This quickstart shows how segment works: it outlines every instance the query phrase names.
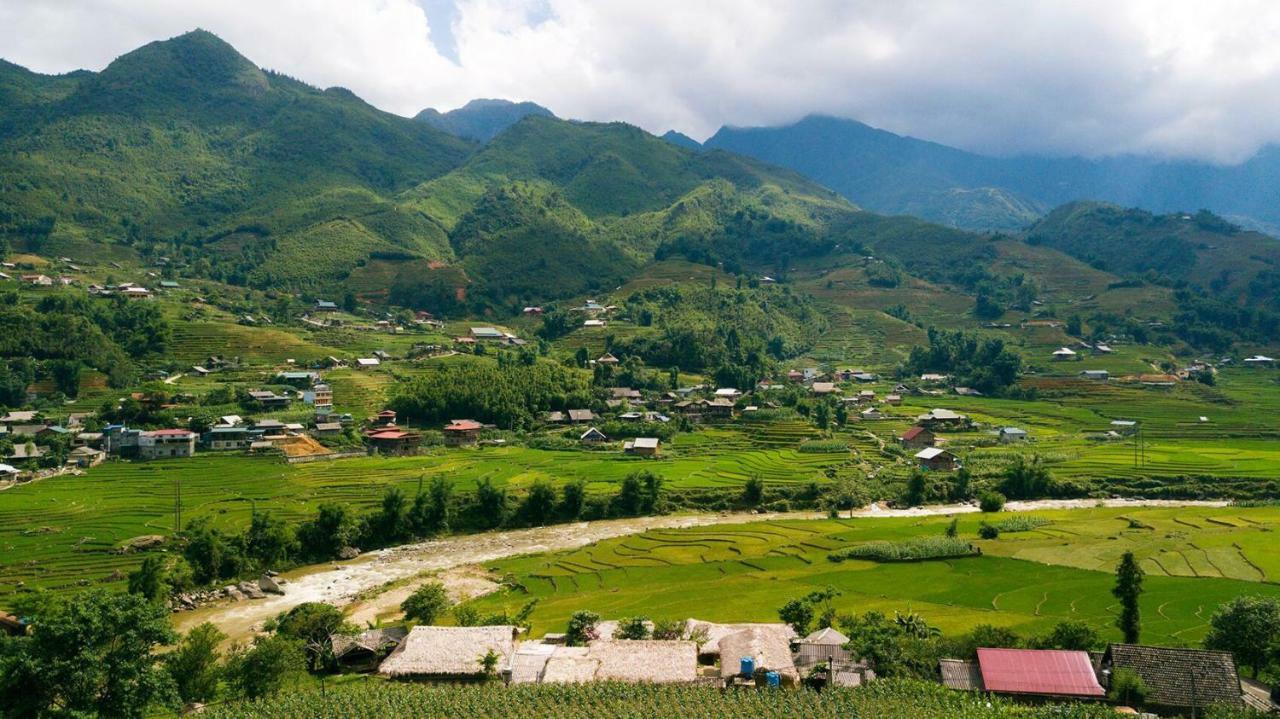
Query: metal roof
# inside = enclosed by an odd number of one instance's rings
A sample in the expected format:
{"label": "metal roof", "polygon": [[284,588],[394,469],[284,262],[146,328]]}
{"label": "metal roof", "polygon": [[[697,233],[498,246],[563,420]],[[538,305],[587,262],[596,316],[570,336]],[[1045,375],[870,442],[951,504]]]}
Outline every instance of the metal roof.
{"label": "metal roof", "polygon": [[1099,683],[1088,653],[1082,651],[978,648],[977,652],[979,667],[984,685],[987,691],[1015,694],[1029,694],[1076,697],[1103,697],[1105,692]]}

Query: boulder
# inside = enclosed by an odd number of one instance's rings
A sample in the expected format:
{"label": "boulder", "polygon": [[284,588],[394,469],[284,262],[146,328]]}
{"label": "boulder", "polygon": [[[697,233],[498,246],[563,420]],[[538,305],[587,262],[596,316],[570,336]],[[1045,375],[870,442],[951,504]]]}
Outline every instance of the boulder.
{"label": "boulder", "polygon": [[284,594],[284,593],[278,582],[269,573],[261,576],[258,581],[258,587],[262,592],[272,594]]}
{"label": "boulder", "polygon": [[237,587],[242,594],[251,599],[260,599],[265,597],[264,593],[259,587],[257,583],[247,580],[240,583]]}
{"label": "boulder", "polygon": [[241,601],[246,598],[245,594],[239,590],[236,586],[228,586],[223,589],[224,594],[229,598],[236,601]]}
{"label": "boulder", "polygon": [[341,549],[338,554],[339,558],[344,560],[353,559],[360,555],[361,551],[359,548],[348,546]]}

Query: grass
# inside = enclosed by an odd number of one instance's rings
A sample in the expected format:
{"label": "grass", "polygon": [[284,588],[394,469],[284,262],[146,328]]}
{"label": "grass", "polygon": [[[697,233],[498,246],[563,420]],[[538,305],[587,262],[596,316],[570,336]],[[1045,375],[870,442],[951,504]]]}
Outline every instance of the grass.
{"label": "grass", "polygon": [[[534,634],[561,630],[573,610],[590,609],[608,617],[644,615],[656,618],[700,618],[723,621],[774,621],[777,608],[790,599],[829,585],[843,592],[834,604],[842,612],[913,610],[946,632],[963,632],[978,624],[997,624],[1031,635],[1067,618],[1087,622],[1108,638],[1116,638],[1112,570],[1125,550],[1135,551],[1148,577],[1142,601],[1144,641],[1176,645],[1197,643],[1205,633],[1209,617],[1218,605],[1244,593],[1280,597],[1274,578],[1280,576],[1280,562],[1271,550],[1272,531],[1280,525],[1280,508],[1182,509],[1102,509],[1044,512],[1053,525],[990,541],[975,539],[981,516],[960,515],[960,538],[980,545],[984,556],[931,562],[881,563],[854,560],[832,565],[825,555],[859,543],[941,537],[949,517],[768,522],[676,530],[657,530],[569,551],[523,557],[492,563],[494,573],[513,576],[518,587],[474,602],[481,611],[517,606],[533,598],[540,600],[533,614]],[[1154,529],[1129,529],[1131,517]]]}

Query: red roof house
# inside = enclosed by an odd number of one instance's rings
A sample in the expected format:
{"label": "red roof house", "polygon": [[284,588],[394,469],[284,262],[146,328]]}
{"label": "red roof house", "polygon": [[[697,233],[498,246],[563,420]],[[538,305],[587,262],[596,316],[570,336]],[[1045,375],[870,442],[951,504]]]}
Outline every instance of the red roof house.
{"label": "red roof house", "polygon": [[447,446],[457,446],[477,443],[479,439],[479,434],[484,425],[473,420],[460,420],[456,419],[442,429]]}
{"label": "red roof house", "polygon": [[907,430],[900,436],[899,441],[902,446],[912,448],[932,447],[936,441],[936,437],[931,431],[924,427],[918,426],[913,426]]}
{"label": "red roof house", "polygon": [[1088,653],[1081,651],[979,648],[977,652],[982,682],[987,691],[1005,694],[1032,695],[1079,698],[1100,698],[1106,695],[1098,680]]}

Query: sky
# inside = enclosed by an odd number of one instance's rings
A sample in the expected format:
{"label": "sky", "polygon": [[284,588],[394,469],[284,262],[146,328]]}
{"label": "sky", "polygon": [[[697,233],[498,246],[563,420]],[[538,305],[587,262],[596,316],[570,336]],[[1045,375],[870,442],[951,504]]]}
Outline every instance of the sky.
{"label": "sky", "polygon": [[200,27],[218,34],[259,65],[323,87],[344,86],[379,108],[409,117],[424,108],[450,109],[478,97],[532,100],[567,118],[631,122],[657,134],[674,128],[702,141],[722,125],[778,125],[815,112],[856,119],[896,132],[990,154],[1104,155],[1138,153],[1230,163],[1243,160],[1267,143],[1280,143],[1280,5],[1272,0],[951,0],[0,0],[0,57],[42,73],[100,69],[134,47]]}

